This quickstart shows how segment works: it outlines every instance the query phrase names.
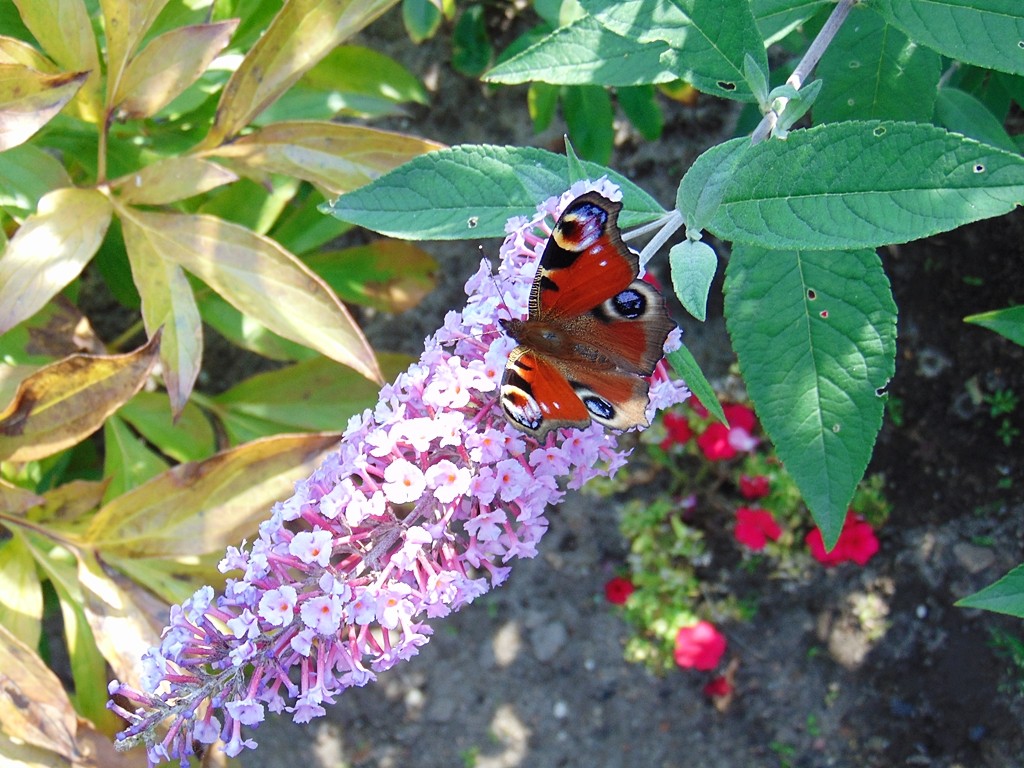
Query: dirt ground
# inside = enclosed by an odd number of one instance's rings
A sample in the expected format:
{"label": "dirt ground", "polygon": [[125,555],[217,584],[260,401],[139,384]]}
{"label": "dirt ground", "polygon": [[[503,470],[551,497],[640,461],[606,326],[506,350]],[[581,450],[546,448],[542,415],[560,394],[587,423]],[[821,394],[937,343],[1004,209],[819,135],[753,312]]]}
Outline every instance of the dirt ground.
{"label": "dirt ground", "polygon": [[[997,423],[976,396],[1008,389],[1024,396],[1024,350],[988,331],[961,323],[967,314],[1024,302],[1024,211],[881,253],[900,308],[897,374],[889,389],[902,417],[898,425],[888,418],[870,469],[885,474],[894,512],[881,534],[881,552],[864,568],[841,566],[802,582],[763,583],[754,620],[726,626],[731,656],[739,657],[738,697],[726,714],[717,712],[700,693],[706,678],[680,671],[660,679],[621,658],[627,628],[603,599],[603,585],[626,556],[613,501],[575,495],[549,515],[551,526],[536,560],[517,562],[508,583],[435,626],[436,634],[416,659],[382,675],[377,684],[344,693],[323,719],[301,727],[276,718],[252,733],[261,746],[241,759],[248,768],[303,764],[309,768],[491,768],[581,766],[863,768],[905,766],[977,768],[1024,766],[1023,701],[1002,691],[1012,671],[989,647],[992,626],[1024,635],[1017,620],[953,607],[953,601],[988,584],[1024,559],[1024,436],[1005,447],[997,437]],[[437,81],[433,105],[391,126],[447,142],[559,146],[560,127],[534,137],[525,108],[525,89],[486,90],[450,73],[443,42],[410,49],[391,14],[369,42]],[[704,99],[694,108],[666,102],[666,129],[660,142],[624,141],[610,163],[668,205],[681,175],[700,152],[729,136],[737,114],[731,105]],[[440,290],[423,307],[396,318],[369,318],[368,327],[376,347],[412,351],[457,299],[479,256],[475,243],[427,244],[442,265]],[[711,378],[722,376],[732,359],[717,300],[707,324],[685,323],[687,342]],[[1011,418],[1024,431],[1023,405]]]}

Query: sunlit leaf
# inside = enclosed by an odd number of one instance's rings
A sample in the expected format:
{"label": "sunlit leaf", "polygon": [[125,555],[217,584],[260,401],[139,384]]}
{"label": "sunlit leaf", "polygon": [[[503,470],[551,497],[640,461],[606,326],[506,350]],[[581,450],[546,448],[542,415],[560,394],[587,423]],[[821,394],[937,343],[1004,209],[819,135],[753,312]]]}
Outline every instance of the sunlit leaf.
{"label": "sunlit leaf", "polygon": [[118,191],[121,201],[134,204],[159,205],[175,202],[235,181],[239,177],[221,165],[190,155],[177,155],[159,161],[112,182],[111,186]]}
{"label": "sunlit leaf", "polygon": [[98,122],[102,115],[101,75],[96,40],[85,0],[14,0],[23,22],[48,55],[66,72],[88,72],[88,81],[82,90],[80,115],[89,122]]}
{"label": "sunlit leaf", "polygon": [[269,125],[211,152],[218,156],[240,159],[248,165],[268,171],[297,177],[312,182],[332,196],[358,188],[411,159],[426,152],[442,148],[441,144],[407,135],[365,127],[315,121],[295,121]]}
{"label": "sunlit leaf", "polygon": [[80,72],[44,74],[18,64],[0,64],[0,152],[24,143],[52,119],[74,96],[85,81],[89,73]]}
{"label": "sunlit leaf", "polygon": [[123,221],[125,243],[134,281],[142,300],[142,313],[147,334],[151,336],[162,327],[163,335],[160,351],[164,379],[173,413],[180,413],[191,393],[201,366],[203,338],[201,320],[192,290],[181,266],[165,256],[144,233],[141,229]]}
{"label": "sunlit leaf", "polygon": [[146,33],[169,0],[98,0],[103,13],[107,38],[107,55],[108,103],[112,101],[113,94],[125,74],[125,67]]}
{"label": "sunlit leaf", "polygon": [[5,627],[0,624],[0,731],[8,736],[54,752],[71,763],[77,754],[76,739],[77,724],[75,713],[60,681],[34,652]]}
{"label": "sunlit leaf", "polygon": [[70,187],[73,182],[61,163],[51,154],[32,144],[23,144],[19,146],[0,153],[0,205],[20,221],[36,210],[40,200],[47,193],[62,187]]}
{"label": "sunlit leaf", "polygon": [[380,374],[371,348],[343,306],[319,277],[275,242],[241,227],[211,216],[156,213],[125,209],[121,215],[127,238],[148,239],[153,250],[166,259],[174,261],[202,280],[246,315],[252,316],[278,334],[316,349],[331,358],[350,366],[372,380],[380,381]]}
{"label": "sunlit leaf", "polygon": [[150,41],[142,51],[129,62],[112,102],[129,118],[141,118],[153,115],[173,100],[198,78],[218,53],[225,48],[238,23],[237,19],[216,23],[182,27],[163,34]]}
{"label": "sunlit leaf", "polygon": [[0,509],[9,515],[16,516],[24,515],[29,510],[43,503],[44,498],[26,489],[12,484],[0,478]]}
{"label": "sunlit leaf", "polygon": [[43,608],[42,588],[31,553],[25,545],[23,539],[15,532],[13,536],[0,543],[0,623],[28,647],[33,648],[37,646],[41,635]]}
{"label": "sunlit leaf", "polygon": [[180,604],[203,585],[209,585],[220,591],[225,579],[218,569],[218,564],[223,557],[223,552],[218,551],[203,556],[174,559],[121,557],[108,552],[104,552],[104,563],[122,572],[137,584],[158,596],[169,604]]}
{"label": "sunlit leaf", "polygon": [[16,38],[0,34],[0,64],[18,64],[48,74],[57,74],[61,69],[30,44]]}
{"label": "sunlit leaf", "polygon": [[49,527],[68,529],[81,522],[83,516],[99,507],[108,481],[72,480],[46,492],[43,496],[41,505],[31,510],[28,516],[33,522],[44,523]]}
{"label": "sunlit leaf", "polygon": [[102,551],[142,557],[197,555],[219,550],[253,534],[259,521],[266,517],[271,503],[291,493],[296,480],[308,475],[322,458],[324,452],[335,446],[340,437],[339,432],[296,435],[281,435],[257,441],[219,453],[207,460],[179,465],[106,504],[92,521],[86,539]]}
{"label": "sunlit leaf", "polygon": [[394,4],[397,0],[288,0],[263,35],[250,50],[223,90],[214,124],[206,142],[207,146],[214,146],[235,135],[311,68],[339,44],[366,26]]}
{"label": "sunlit leaf", "polygon": [[0,334],[34,314],[79,274],[95,253],[109,225],[112,211],[108,199],[97,191],[63,187],[47,194],[40,200],[38,212],[27,219],[7,245],[0,259]]}
{"label": "sunlit leaf", "polygon": [[22,462],[43,458],[79,442],[102,426],[104,420],[142,387],[157,358],[159,339],[158,334],[143,346],[131,353],[112,356],[75,355],[42,368],[22,382],[13,400],[0,415],[0,458]]}
{"label": "sunlit leaf", "polygon": [[404,66],[388,56],[376,50],[356,45],[344,45],[338,47],[302,77],[300,85],[339,95],[344,100],[368,100],[394,104],[403,102],[428,103],[427,91],[417,77]]}

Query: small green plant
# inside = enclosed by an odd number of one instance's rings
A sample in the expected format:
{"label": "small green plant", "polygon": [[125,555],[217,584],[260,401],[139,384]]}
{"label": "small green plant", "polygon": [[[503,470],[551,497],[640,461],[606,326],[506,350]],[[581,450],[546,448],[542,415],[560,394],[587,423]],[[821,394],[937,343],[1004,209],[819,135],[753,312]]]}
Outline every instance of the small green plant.
{"label": "small green plant", "polygon": [[1000,683],[1000,691],[1016,697],[1024,697],[1024,638],[1018,634],[996,627],[989,629],[990,635],[990,644],[997,656],[1006,662],[1003,678]]}
{"label": "small green plant", "polygon": [[1019,405],[1019,398],[1011,389],[1000,389],[983,397],[984,402],[989,405],[990,416],[998,422],[996,434],[1006,447],[1011,446],[1016,438],[1020,437],[1020,429],[1014,425],[1011,418]]}

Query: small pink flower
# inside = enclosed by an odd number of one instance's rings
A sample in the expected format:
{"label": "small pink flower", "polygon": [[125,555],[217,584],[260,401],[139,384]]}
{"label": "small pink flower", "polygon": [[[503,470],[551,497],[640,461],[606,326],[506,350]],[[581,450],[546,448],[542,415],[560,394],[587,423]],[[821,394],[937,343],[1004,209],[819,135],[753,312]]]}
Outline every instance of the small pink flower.
{"label": "small pink flower", "polygon": [[444,459],[429,467],[425,475],[426,485],[433,489],[434,496],[443,503],[451,503],[457,498],[463,496],[469,489],[472,480],[472,476],[468,468],[455,465],[452,461]]}
{"label": "small pink flower", "polygon": [[703,671],[711,670],[716,667],[725,651],[727,646],[726,638],[709,622],[702,620],[692,626],[684,627],[679,630],[676,637],[674,657],[677,665],[683,668],[693,668]]}
{"label": "small pink flower", "polygon": [[734,689],[732,685],[725,676],[716,676],[703,687],[703,694],[709,698],[720,698],[730,695]]}
{"label": "small pink flower", "polygon": [[285,626],[290,624],[293,620],[297,596],[295,588],[289,585],[282,585],[281,587],[269,590],[261,596],[258,609],[260,617],[273,626]]}
{"label": "small pink flower", "polygon": [[879,543],[873,528],[861,517],[849,511],[839,538],[834,548],[827,553],[820,530],[816,527],[809,532],[805,539],[813,557],[825,566],[831,567],[851,560],[862,567],[879,551]]}
{"label": "small pink flower", "polygon": [[615,577],[606,582],[604,589],[606,600],[615,605],[624,605],[629,597],[635,590],[635,586],[629,579],[622,577]]}
{"label": "small pink flower", "polygon": [[396,459],[388,465],[384,471],[384,478],[383,491],[388,500],[394,504],[400,504],[414,502],[420,498],[426,486],[426,480],[422,471],[408,460],[404,459]]}
{"label": "small pink flower", "polygon": [[747,475],[742,475],[739,484],[740,493],[746,500],[756,500],[764,497],[768,495],[770,491],[770,483],[768,477],[762,475],[751,477]]}
{"label": "small pink flower", "polygon": [[329,563],[332,550],[333,534],[327,530],[316,529],[312,531],[301,531],[294,536],[288,547],[289,553],[298,558],[303,562],[309,564],[314,563],[325,568]]}

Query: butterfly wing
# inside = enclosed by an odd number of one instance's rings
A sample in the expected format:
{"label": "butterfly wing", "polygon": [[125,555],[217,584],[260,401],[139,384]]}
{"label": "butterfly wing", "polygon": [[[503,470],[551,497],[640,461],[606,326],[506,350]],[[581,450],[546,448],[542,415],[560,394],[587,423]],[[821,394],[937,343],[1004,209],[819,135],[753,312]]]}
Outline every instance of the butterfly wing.
{"label": "butterfly wing", "polygon": [[551,430],[562,427],[586,427],[592,419],[608,427],[621,430],[648,424],[645,413],[648,400],[648,383],[638,376],[607,368],[567,361],[544,355],[521,345],[511,352],[501,388],[500,400],[506,416],[513,425],[540,440]]}

